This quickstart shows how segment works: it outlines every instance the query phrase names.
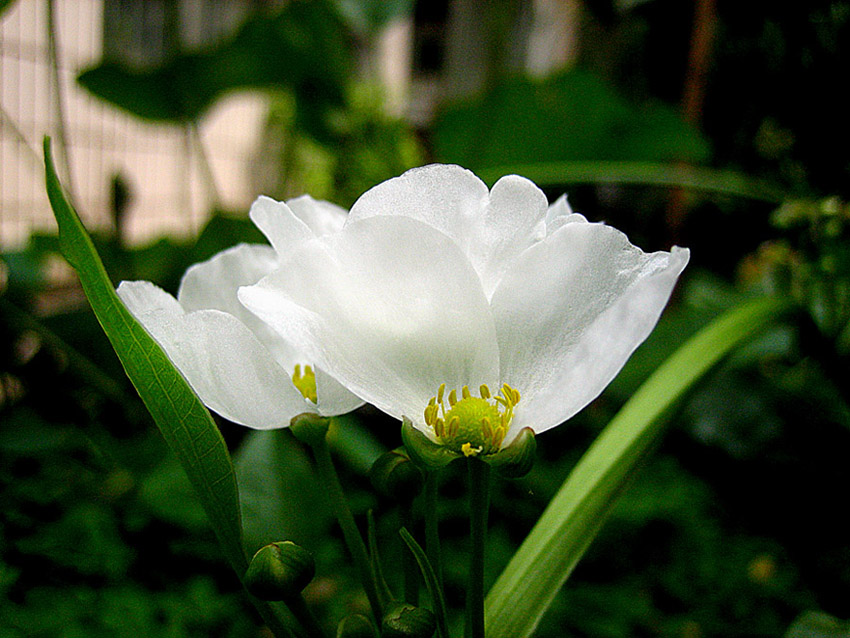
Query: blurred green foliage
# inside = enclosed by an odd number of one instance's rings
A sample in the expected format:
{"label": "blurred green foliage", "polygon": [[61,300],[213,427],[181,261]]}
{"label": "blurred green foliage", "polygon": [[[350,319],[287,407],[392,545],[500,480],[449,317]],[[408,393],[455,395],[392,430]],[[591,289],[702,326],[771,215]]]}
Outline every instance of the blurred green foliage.
{"label": "blurred green foliage", "polygon": [[696,130],[686,125],[674,109],[660,102],[638,106],[627,101],[611,86],[596,76],[583,71],[570,71],[539,80],[522,77],[505,79],[474,101],[447,106],[434,126],[434,152],[443,161],[457,163],[472,169],[506,165],[588,160],[675,161],[702,163],[709,158],[709,146]]}

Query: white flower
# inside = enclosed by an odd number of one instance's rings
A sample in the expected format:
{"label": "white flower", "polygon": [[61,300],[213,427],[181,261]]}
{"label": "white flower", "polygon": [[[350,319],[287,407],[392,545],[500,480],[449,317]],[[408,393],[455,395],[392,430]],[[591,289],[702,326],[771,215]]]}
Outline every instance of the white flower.
{"label": "white flower", "polygon": [[255,283],[278,267],[298,244],[338,231],[345,221],[346,212],[337,206],[305,196],[283,203],[262,196],[252,206],[249,216],[273,246],[242,244],[219,253],[209,260],[190,267],[182,278],[177,299],[148,281],[122,282],[117,292],[130,311],[160,345],[207,407],[233,421],[257,429],[288,427],[291,417],[304,412],[315,412],[327,416],[349,412],[363,403],[305,357],[239,303],[236,295],[238,287]]}
{"label": "white flower", "polygon": [[428,437],[469,455],[496,452],[526,426],[538,434],[565,421],[598,396],[654,327],[690,254],[685,248],[647,254],[630,244],[623,232],[572,213],[564,197],[549,206],[543,193],[529,180],[513,175],[500,179],[491,190],[471,172],[456,166],[432,165],[410,171],[371,189],[355,203],[342,231],[300,243],[276,271],[237,293],[243,304],[301,352],[357,395],[398,419],[406,415]]}

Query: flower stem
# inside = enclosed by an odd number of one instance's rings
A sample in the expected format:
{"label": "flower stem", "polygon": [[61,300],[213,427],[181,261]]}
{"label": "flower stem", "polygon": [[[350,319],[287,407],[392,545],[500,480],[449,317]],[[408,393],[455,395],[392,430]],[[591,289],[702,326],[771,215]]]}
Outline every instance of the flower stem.
{"label": "flower stem", "polygon": [[424,510],[425,528],[426,554],[435,572],[436,578],[441,590],[443,586],[439,529],[439,518],[437,510],[438,480],[436,471],[427,471],[424,488],[425,504]]}
{"label": "flower stem", "polygon": [[303,628],[308,636],[318,638],[326,635],[313,614],[305,603],[303,596],[300,594],[288,597],[284,602]]}
{"label": "flower stem", "polygon": [[329,499],[341,528],[345,542],[351,555],[368,599],[376,622],[380,623],[383,614],[377,592],[377,588],[371,571],[369,559],[365,544],[349,508],[326,441],[323,437],[322,439],[311,446],[315,457],[318,476]]}
{"label": "flower stem", "polygon": [[467,460],[469,487],[469,505],[471,546],[468,590],[467,595],[465,633],[466,638],[485,638],[484,621],[484,562],[489,501],[489,465],[485,462],[470,456]]}

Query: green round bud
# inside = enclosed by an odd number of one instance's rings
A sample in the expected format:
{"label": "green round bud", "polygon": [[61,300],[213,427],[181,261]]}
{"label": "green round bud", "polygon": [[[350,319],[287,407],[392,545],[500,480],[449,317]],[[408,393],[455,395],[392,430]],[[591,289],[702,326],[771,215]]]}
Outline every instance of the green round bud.
{"label": "green round bud", "polygon": [[311,581],[315,574],[315,564],[312,554],[307,550],[289,541],[271,543],[263,547],[254,555],[243,579],[246,589],[253,595],[262,600],[283,600],[298,595]]}
{"label": "green round bud", "polygon": [[380,494],[397,502],[407,503],[413,500],[422,490],[424,479],[421,471],[410,459],[402,447],[383,454],[375,461],[370,470],[369,474],[373,485]]}
{"label": "green round bud", "polygon": [[330,423],[330,419],[314,413],[306,412],[292,418],[290,422],[290,428],[295,437],[303,443],[311,447],[321,444],[326,438]]}
{"label": "green round bud", "polygon": [[429,610],[417,607],[408,603],[398,602],[390,606],[382,621],[382,629],[381,634],[382,638],[431,638],[436,628],[436,619],[433,613]]}
{"label": "green round bud", "polygon": [[377,632],[371,621],[365,616],[361,614],[352,614],[343,618],[338,625],[337,629],[336,638],[377,638]]}

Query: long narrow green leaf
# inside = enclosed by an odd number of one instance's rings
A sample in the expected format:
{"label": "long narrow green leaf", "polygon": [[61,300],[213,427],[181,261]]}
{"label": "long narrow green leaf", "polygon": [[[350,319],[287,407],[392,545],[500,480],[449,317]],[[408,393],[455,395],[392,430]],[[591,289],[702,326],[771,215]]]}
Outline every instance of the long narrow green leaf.
{"label": "long narrow green leaf", "polygon": [[490,185],[503,175],[514,173],[528,178],[540,186],[562,186],[575,183],[594,183],[644,185],[677,188],[734,196],[776,203],[781,202],[788,194],[779,187],[735,172],[682,165],[645,162],[603,161],[570,161],[501,166],[477,170],[479,176]]}
{"label": "long narrow green leaf", "polygon": [[417,562],[431,599],[434,613],[437,620],[437,638],[449,638],[446,605],[442,590],[435,571],[425,552],[406,528],[402,527],[398,532]]}
{"label": "long narrow green leaf", "polygon": [[241,537],[242,533],[237,483],[229,453],[219,431],[209,413],[158,345],[121,303],[88,235],[76,212],[67,200],[57,176],[52,157],[49,138],[44,139],[44,153],[47,191],[59,227],[60,245],[64,256],[75,269],[94,312],[120,359],[126,372],[188,476],[220,542],[226,557],[240,577],[248,567]]}
{"label": "long narrow green leaf", "polygon": [[763,298],[742,305],[729,311],[694,336],[667,359],[630,399],[581,459],[490,591],[486,599],[485,618],[488,638],[523,638],[531,635],[540,619],[602,525],[616,498],[651,445],[660,435],[665,418],[683,394],[716,363],[737,345],[774,320],[787,306],[776,298]]}

